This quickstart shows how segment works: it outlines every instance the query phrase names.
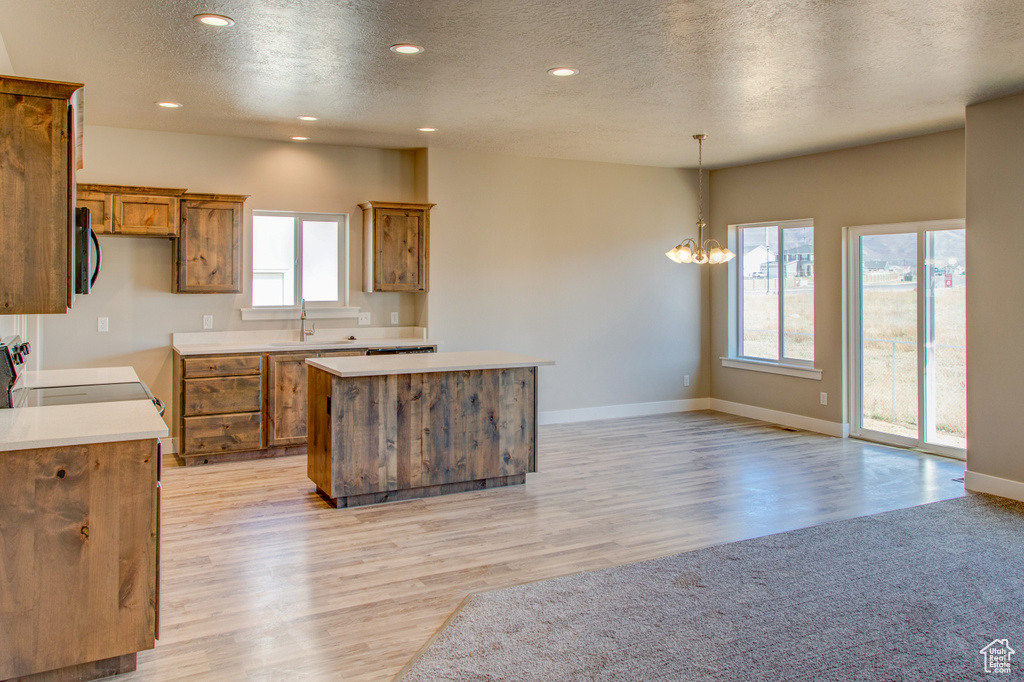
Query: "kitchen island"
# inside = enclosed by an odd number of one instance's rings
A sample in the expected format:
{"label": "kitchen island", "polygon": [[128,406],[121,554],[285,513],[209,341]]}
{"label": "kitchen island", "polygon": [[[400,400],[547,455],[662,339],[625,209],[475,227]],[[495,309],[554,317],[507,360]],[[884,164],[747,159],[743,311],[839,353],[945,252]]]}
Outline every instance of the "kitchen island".
{"label": "kitchen island", "polygon": [[496,351],[475,351],[431,354],[308,359],[308,475],[326,501],[336,507],[348,507],[525,483],[525,473],[536,471],[537,368],[553,361]]}

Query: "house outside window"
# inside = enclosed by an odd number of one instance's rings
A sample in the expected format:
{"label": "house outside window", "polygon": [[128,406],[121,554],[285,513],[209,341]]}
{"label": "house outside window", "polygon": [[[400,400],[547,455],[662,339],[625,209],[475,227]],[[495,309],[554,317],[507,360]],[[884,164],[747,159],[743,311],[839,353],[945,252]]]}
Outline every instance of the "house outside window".
{"label": "house outside window", "polygon": [[814,359],[814,229],[812,220],[785,221],[738,225],[733,228],[737,257],[729,275],[734,278],[730,303],[730,312],[733,336],[730,340],[730,359],[787,365],[812,367]]}

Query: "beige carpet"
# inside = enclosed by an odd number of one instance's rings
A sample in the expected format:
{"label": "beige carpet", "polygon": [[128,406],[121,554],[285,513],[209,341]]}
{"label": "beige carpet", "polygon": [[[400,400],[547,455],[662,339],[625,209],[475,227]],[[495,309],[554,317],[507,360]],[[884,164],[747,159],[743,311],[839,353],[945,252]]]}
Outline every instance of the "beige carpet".
{"label": "beige carpet", "polygon": [[[809,680],[1015,680],[1024,676],[1024,505],[976,495],[744,541],[629,565],[473,595],[401,678],[404,682],[433,682],[443,680]],[[1015,651],[1009,674],[985,674],[981,649],[996,639],[1005,639]]]}

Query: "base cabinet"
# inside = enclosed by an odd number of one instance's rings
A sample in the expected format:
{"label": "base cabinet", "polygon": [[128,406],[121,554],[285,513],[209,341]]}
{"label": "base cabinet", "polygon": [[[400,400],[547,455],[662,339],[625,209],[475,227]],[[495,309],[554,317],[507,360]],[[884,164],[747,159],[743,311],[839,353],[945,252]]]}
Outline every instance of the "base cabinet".
{"label": "base cabinet", "polygon": [[158,562],[159,530],[157,470],[158,440],[143,440],[0,452],[0,681],[55,671],[32,679],[85,680],[134,669],[136,652],[154,647],[158,608]]}
{"label": "base cabinet", "polygon": [[307,438],[307,358],[364,355],[365,349],[335,350],[318,349],[298,352],[255,353],[175,357],[175,382],[178,391],[180,456],[187,465],[305,453]]}

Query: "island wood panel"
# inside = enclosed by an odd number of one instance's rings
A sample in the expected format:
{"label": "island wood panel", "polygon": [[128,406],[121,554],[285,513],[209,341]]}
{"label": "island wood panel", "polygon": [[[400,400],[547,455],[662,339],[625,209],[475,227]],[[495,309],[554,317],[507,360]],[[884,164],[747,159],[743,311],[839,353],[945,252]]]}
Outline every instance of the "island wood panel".
{"label": "island wood panel", "polygon": [[247,375],[245,376],[216,377],[188,379],[184,380],[184,416],[225,414],[243,412],[259,412],[262,408],[262,375]]}
{"label": "island wood panel", "polygon": [[183,457],[232,451],[259,449],[262,445],[262,412],[252,412],[250,413],[183,417]]}
{"label": "island wood panel", "polygon": [[245,355],[223,356],[197,356],[187,357],[182,360],[184,378],[254,374],[261,373],[263,354],[247,354]]}
{"label": "island wood panel", "polygon": [[[314,434],[308,453],[310,477],[330,499],[347,498],[346,505],[382,500],[373,494],[420,488],[422,495],[485,487],[484,480],[498,486],[497,478],[511,482],[518,475],[535,470],[535,367],[344,378],[330,376],[329,392],[320,368],[311,367],[310,400],[315,401],[309,427],[326,433]],[[476,486],[461,486],[470,481],[481,482]],[[417,496],[409,493],[391,499]]]}
{"label": "island wood panel", "polygon": [[[0,608],[0,680],[129,655],[153,647],[157,605],[156,563],[157,525],[156,439],[0,452]],[[55,674],[44,679],[72,679]]]}

